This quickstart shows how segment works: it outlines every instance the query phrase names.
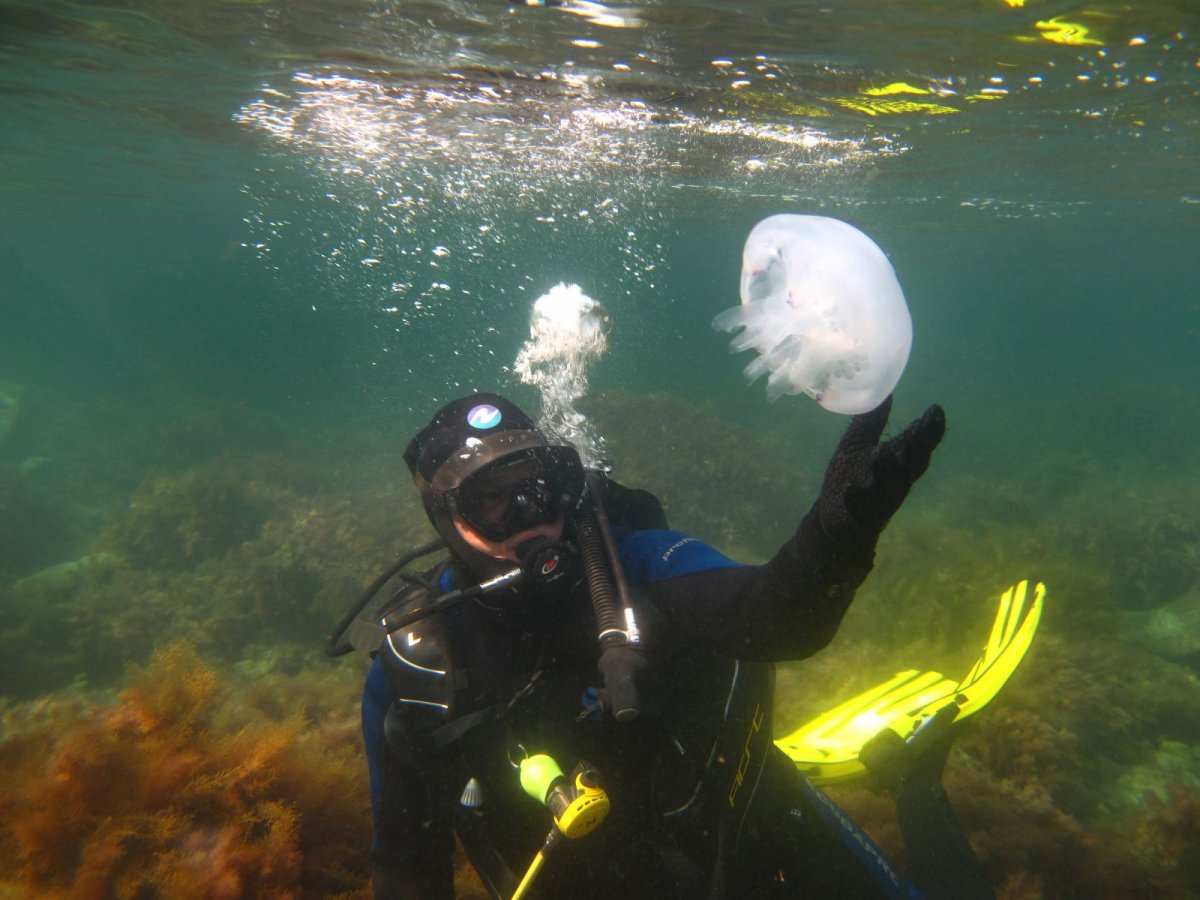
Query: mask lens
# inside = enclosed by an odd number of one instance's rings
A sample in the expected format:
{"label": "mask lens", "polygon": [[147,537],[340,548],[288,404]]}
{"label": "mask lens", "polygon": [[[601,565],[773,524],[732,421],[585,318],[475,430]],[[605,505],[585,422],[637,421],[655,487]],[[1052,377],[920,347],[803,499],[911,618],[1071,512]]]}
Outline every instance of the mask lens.
{"label": "mask lens", "polygon": [[502,541],[518,532],[552,521],[575,505],[582,489],[583,473],[577,454],[568,448],[544,447],[530,450],[499,460],[476,473],[465,481],[459,491],[458,514],[486,540]]}

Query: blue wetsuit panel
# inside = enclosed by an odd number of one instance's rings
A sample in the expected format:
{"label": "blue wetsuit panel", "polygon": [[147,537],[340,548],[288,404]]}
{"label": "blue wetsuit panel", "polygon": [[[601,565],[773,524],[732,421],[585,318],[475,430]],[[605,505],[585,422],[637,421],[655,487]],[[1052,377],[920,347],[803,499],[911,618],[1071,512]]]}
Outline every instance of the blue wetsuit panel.
{"label": "blue wetsuit panel", "polygon": [[618,528],[613,531],[627,576],[632,583],[651,583],[717,569],[738,568],[742,566],[697,538],[678,531],[661,530],[633,531]]}
{"label": "blue wetsuit panel", "polygon": [[364,686],[362,700],[362,727],[369,773],[369,780],[373,812],[378,812],[384,783],[382,755],[384,742],[384,721],[392,699],[381,659],[377,656],[369,670]]}

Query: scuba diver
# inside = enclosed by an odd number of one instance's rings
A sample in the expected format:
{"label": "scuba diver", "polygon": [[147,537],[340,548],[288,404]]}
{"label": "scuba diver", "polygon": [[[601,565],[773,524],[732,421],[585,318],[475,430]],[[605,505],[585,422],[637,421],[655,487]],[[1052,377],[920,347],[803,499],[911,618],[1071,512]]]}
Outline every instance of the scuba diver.
{"label": "scuba diver", "polygon": [[[696,538],[671,530],[657,498],[584,468],[574,447],[552,444],[515,404],[496,394],[480,393],[448,403],[412,440],[403,455],[448,557],[421,576],[402,574],[405,584],[367,620],[355,619],[354,647],[374,651],[361,706],[373,808],[372,878],[376,898],[453,898],[456,837],[493,897],[989,897],[993,894],[940,786],[941,772],[953,733],[953,711],[934,717],[921,750],[895,737],[863,762],[895,800],[913,881],[905,881],[877,848],[772,742],[773,662],[809,657],[827,645],[872,565],[877,539],[929,462],[945,431],[944,412],[935,404],[898,435],[881,442],[892,400],[852,420],[829,462],[819,498],[770,562],[756,566],[739,565]],[[366,596],[331,636],[331,648],[366,602]],[[367,590],[372,596],[401,568],[399,563]]]}

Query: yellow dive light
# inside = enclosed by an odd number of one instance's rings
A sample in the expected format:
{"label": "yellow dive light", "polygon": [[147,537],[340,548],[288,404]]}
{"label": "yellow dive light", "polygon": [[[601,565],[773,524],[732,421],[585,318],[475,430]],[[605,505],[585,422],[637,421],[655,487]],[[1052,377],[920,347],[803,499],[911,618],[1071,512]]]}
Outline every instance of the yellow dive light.
{"label": "yellow dive light", "polygon": [[576,839],[587,834],[602,822],[609,812],[610,802],[606,792],[600,784],[599,772],[582,762],[573,773],[573,780],[568,780],[554,760],[546,754],[537,754],[522,760],[520,767],[520,782],[527,794],[548,807],[558,830],[566,837]]}
{"label": "yellow dive light", "polygon": [[599,772],[588,764],[582,762],[574,769],[571,780],[566,777],[554,759],[544,754],[535,754],[522,760],[520,766],[520,782],[526,793],[550,810],[554,824],[511,899],[520,900],[525,896],[548,854],[563,836],[574,840],[587,835],[604,820],[610,809],[610,799],[601,784]]}

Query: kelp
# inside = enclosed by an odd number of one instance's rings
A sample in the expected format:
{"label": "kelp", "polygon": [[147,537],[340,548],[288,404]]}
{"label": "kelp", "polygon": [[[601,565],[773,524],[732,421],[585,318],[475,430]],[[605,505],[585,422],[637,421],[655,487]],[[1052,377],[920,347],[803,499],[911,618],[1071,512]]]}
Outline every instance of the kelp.
{"label": "kelp", "polygon": [[65,708],[60,716],[7,731],[0,745],[0,807],[4,812],[0,843],[0,871],[11,873],[9,887],[31,897],[228,898],[240,897],[364,896],[369,825],[366,788],[356,745],[341,728],[331,742],[292,692],[293,707],[284,718],[267,718],[245,705],[187,643],[175,643],[159,652],[148,666],[131,668],[128,686],[113,704]]}

